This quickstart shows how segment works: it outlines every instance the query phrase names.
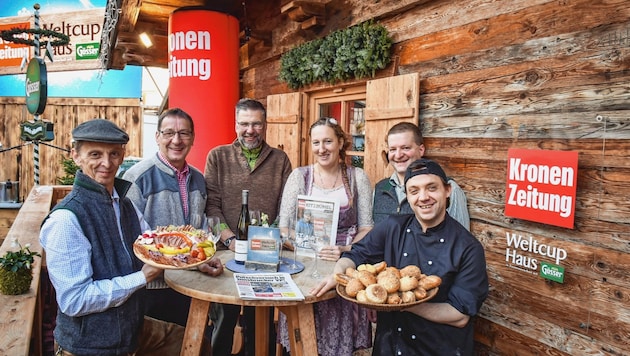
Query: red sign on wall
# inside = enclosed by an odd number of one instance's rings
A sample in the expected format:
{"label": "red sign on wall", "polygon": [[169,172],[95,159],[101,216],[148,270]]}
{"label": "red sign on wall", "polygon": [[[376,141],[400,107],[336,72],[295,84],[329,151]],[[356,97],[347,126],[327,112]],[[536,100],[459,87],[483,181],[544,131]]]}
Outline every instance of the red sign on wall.
{"label": "red sign on wall", "polygon": [[561,151],[514,149],[509,149],[508,155],[505,214],[507,216],[568,228],[574,228],[574,217],[576,193],[578,158],[578,151]]}
{"label": "red sign on wall", "polygon": [[[5,41],[0,38],[0,67],[10,67],[14,66],[19,68],[24,58],[27,62],[30,59],[31,55],[30,56],[31,47],[28,45]],[[16,28],[30,29],[30,22],[20,22],[19,23],[7,24],[0,24],[0,31],[9,30]],[[17,34],[14,36],[27,40],[29,39],[28,34]]]}

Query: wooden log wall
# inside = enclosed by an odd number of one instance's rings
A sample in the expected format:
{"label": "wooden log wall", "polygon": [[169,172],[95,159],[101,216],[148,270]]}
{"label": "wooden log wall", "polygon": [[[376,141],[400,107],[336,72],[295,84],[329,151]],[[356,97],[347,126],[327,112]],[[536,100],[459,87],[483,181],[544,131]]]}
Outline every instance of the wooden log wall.
{"label": "wooden log wall", "polygon": [[[129,134],[130,140],[127,146],[126,155],[140,157],[142,146],[142,110],[139,99],[64,98],[49,98],[44,113],[40,116],[42,120],[49,121],[54,124],[54,140],[50,142],[40,143],[39,148],[40,162],[39,166],[40,178],[40,185],[58,185],[57,178],[65,176],[62,163],[63,159],[70,158],[70,154],[64,150],[71,149],[71,131],[79,124],[85,121],[96,118],[105,118],[113,121]],[[0,152],[0,181],[20,181],[20,200],[23,201],[34,185],[34,145],[20,140],[20,123],[33,120],[33,116],[27,111],[24,97],[0,97],[0,140],[4,149],[25,144],[20,148]]]}
{"label": "wooden log wall", "polygon": [[[269,95],[292,92],[277,79],[281,54],[297,45],[368,19],[375,19],[387,27],[394,39],[395,63],[378,75],[420,73],[420,123],[426,138],[427,156],[439,160],[467,193],[472,231],[485,246],[490,282],[490,294],[476,323],[477,355],[630,355],[630,183],[630,7],[627,0],[477,0],[393,1],[331,0],[326,3],[325,25],[301,30],[300,24],[276,13],[277,9],[259,7],[248,12],[256,14],[251,26],[256,30],[272,32],[272,46],[253,41],[241,47],[242,95],[263,100]],[[507,151],[512,148],[579,151],[578,179],[575,228],[567,229],[506,217],[504,211],[506,189]],[[551,282],[533,273],[508,267],[506,234],[513,234],[565,249],[568,257],[560,264],[567,269],[564,283]],[[331,86],[317,83],[300,91],[307,93]],[[525,257],[536,257],[524,252]]]}

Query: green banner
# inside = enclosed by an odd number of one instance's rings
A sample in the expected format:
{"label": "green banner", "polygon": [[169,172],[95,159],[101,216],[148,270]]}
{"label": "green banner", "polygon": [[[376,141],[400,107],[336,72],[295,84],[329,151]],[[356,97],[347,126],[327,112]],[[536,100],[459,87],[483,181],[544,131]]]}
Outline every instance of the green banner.
{"label": "green banner", "polygon": [[541,262],[540,275],[542,277],[559,283],[563,283],[564,279],[565,271],[564,267],[544,262]]}
{"label": "green banner", "polygon": [[101,43],[96,42],[92,43],[85,43],[76,45],[76,60],[90,60],[97,59],[99,54],[100,44]]}

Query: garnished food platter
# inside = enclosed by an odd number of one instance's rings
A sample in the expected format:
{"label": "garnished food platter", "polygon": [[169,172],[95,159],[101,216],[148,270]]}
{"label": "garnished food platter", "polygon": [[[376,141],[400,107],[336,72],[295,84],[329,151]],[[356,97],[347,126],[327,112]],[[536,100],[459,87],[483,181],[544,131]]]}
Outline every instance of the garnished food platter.
{"label": "garnished food platter", "polygon": [[186,269],[194,267],[204,263],[213,257],[216,250],[214,243],[203,230],[196,229],[189,225],[178,226],[170,225],[159,227],[151,231],[146,231],[138,236],[133,245],[134,254],[144,263],[157,267],[165,269]]}

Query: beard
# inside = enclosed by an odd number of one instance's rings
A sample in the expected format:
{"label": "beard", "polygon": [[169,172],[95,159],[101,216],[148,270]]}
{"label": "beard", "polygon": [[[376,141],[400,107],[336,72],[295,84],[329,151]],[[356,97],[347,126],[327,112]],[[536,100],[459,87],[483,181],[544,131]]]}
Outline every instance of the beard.
{"label": "beard", "polygon": [[242,146],[249,150],[257,148],[262,145],[262,138],[259,136],[255,137],[255,141],[253,142],[246,142],[243,136],[239,136],[238,139],[238,140]]}

